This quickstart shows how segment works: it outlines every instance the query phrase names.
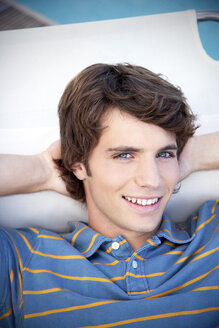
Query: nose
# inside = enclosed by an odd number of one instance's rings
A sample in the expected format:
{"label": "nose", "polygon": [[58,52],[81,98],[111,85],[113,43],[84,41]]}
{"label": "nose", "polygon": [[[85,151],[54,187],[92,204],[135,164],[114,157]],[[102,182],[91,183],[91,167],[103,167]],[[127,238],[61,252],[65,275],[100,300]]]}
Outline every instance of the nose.
{"label": "nose", "polygon": [[154,158],[146,159],[142,159],[138,164],[136,171],[135,179],[135,183],[140,187],[150,188],[151,189],[155,189],[159,187],[161,182],[161,176],[158,164]]}

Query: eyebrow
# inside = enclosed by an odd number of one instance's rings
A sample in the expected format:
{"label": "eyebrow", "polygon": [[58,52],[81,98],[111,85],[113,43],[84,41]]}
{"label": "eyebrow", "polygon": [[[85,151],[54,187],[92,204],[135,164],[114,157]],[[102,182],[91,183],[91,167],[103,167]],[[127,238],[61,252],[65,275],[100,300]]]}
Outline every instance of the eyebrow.
{"label": "eyebrow", "polygon": [[[138,148],[126,146],[119,146],[117,147],[109,148],[105,151],[110,152],[133,152],[138,153],[143,152],[143,150],[142,148]],[[158,152],[164,151],[167,150],[176,150],[177,152],[178,148],[175,144],[169,144],[171,145],[167,145],[159,149]]]}
{"label": "eyebrow", "polygon": [[142,149],[133,147],[123,146],[119,146],[117,147],[109,148],[108,147],[107,152],[115,152],[113,151],[122,152],[141,152],[144,150]]}
{"label": "eyebrow", "polygon": [[176,144],[171,144],[169,145],[168,145],[164,147],[163,146],[160,150],[159,148],[159,151],[172,150],[176,150],[177,152],[178,148]]}

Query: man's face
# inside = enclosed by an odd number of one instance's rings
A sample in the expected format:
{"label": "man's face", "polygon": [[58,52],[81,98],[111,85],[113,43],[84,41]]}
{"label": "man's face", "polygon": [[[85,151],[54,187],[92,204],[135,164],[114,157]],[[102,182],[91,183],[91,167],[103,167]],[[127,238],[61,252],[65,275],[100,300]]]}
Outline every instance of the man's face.
{"label": "man's face", "polygon": [[178,163],[176,155],[177,151],[175,135],[155,125],[149,124],[138,120],[134,117],[116,109],[111,109],[107,114],[103,120],[104,129],[98,144],[93,150],[89,159],[89,166],[92,176],[88,176],[83,164],[78,176],[77,174],[77,168],[74,173],[84,182],[89,218],[89,225],[97,231],[112,238],[119,234],[123,235],[126,239],[137,238],[147,239],[157,231],[161,222],[163,212],[174,188],[178,180]]}

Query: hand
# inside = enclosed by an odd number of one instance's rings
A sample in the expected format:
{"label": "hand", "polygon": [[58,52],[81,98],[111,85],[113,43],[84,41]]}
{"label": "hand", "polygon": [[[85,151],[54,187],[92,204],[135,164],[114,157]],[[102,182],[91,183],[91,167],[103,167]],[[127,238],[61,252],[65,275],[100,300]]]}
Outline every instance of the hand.
{"label": "hand", "polygon": [[193,171],[194,170],[192,166],[192,155],[194,144],[194,138],[196,137],[193,137],[188,140],[181,153],[179,159],[179,182],[181,181],[191,174]]}
{"label": "hand", "polygon": [[61,177],[54,160],[57,159],[61,159],[60,142],[56,141],[45,151],[36,155],[25,155],[3,154],[0,155],[0,196],[10,195],[12,194],[31,193],[46,190],[52,190],[65,195],[69,195],[66,189],[65,184]]}
{"label": "hand", "polygon": [[179,182],[185,178],[193,172],[204,170],[212,170],[219,169],[219,132],[212,133],[198,136],[191,137],[184,147],[182,153],[180,154],[179,161],[180,172],[179,177]]}
{"label": "hand", "polygon": [[59,193],[69,196],[69,193],[67,192],[65,184],[60,175],[60,171],[59,171],[57,166],[54,161],[55,160],[61,159],[61,145],[60,140],[56,140],[58,141],[53,142],[45,151],[38,155],[43,163],[45,170],[49,169],[48,174],[48,178],[44,184],[42,189],[53,190]]}

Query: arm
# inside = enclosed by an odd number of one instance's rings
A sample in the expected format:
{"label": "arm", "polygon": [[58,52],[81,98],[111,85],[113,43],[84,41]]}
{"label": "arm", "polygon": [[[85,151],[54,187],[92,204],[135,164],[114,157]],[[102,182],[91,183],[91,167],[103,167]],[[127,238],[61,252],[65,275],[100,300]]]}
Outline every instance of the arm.
{"label": "arm", "polygon": [[27,193],[40,191],[45,190],[53,190],[63,194],[68,195],[63,180],[62,180],[53,160],[56,159],[60,159],[61,156],[60,151],[60,141],[55,141],[45,152],[35,155],[31,156],[19,155],[0,155],[0,196],[5,195],[21,193]]}
{"label": "arm", "polygon": [[[56,141],[44,152],[40,154],[31,156],[17,155],[0,155],[0,196],[11,194],[35,192],[43,190],[52,190],[69,196],[64,183],[60,176],[59,172],[56,167],[53,160],[61,158],[60,146],[60,142]],[[219,169],[219,132],[200,136],[196,136],[189,139],[182,152],[179,159],[180,173],[179,181],[181,181],[193,172],[202,170]]]}
{"label": "arm", "polygon": [[182,180],[192,173],[196,171],[207,170],[219,169],[219,132],[198,136],[193,137],[189,139],[182,152],[179,158],[180,172],[180,181]]}

